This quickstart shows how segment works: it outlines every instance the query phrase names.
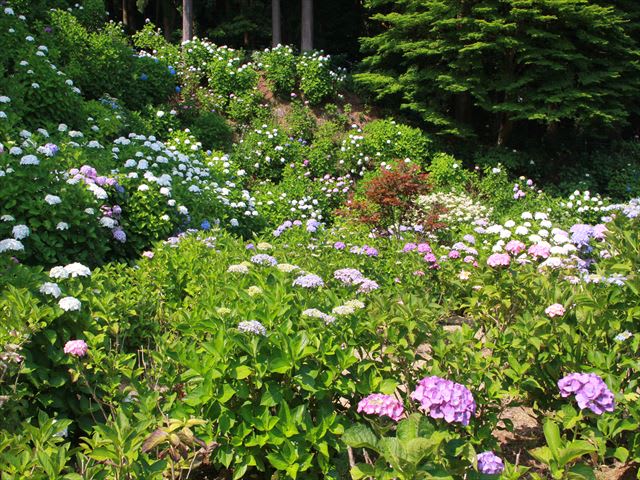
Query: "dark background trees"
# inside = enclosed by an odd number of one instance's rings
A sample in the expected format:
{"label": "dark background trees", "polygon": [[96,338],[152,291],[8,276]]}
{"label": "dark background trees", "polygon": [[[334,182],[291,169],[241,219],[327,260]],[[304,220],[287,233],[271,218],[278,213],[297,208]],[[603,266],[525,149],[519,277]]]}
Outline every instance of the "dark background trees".
{"label": "dark background trees", "polygon": [[[182,37],[183,2],[193,2],[194,34],[232,47],[255,50],[281,43],[301,49],[322,49],[350,66],[360,91],[382,106],[450,142],[516,147],[520,149],[543,148],[553,151],[634,136],[639,133],[640,63],[640,4],[634,0],[233,0],[105,0],[112,19],[122,20],[130,31],[138,30],[147,18],[162,28],[166,36],[178,42]],[[279,10],[279,25],[272,23],[273,14]]]}
{"label": "dark background trees", "polygon": [[[306,2],[312,7],[313,17],[312,28],[313,48],[322,49],[329,53],[354,61],[360,58],[359,37],[365,33],[367,15],[361,0],[279,0],[281,15],[281,34],[280,43],[294,45],[300,49],[302,33],[302,4]],[[216,42],[237,48],[256,49],[272,46],[272,0],[193,0],[194,34],[201,37],[207,37]],[[123,21],[131,32],[139,29],[147,18],[162,28],[167,37],[177,41],[181,40],[182,10],[182,0],[107,0],[106,5],[112,19]]]}

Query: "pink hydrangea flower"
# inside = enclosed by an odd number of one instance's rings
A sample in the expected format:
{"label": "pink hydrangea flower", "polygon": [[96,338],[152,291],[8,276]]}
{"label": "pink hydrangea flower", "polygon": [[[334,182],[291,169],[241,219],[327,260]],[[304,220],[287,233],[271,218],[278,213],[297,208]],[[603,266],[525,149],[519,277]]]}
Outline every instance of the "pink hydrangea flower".
{"label": "pink hydrangea flower", "polygon": [[550,256],[550,248],[547,244],[539,243],[530,246],[527,253],[535,258],[539,257],[545,259]]}
{"label": "pink hydrangea flower", "polygon": [[142,256],[146,258],[151,259],[154,257],[154,252],[150,251],[146,251],[142,253]]}
{"label": "pink hydrangea flower", "polygon": [[525,250],[526,247],[524,243],[520,241],[516,240],[511,240],[506,244],[505,249],[507,252],[513,255],[517,255]]}
{"label": "pink hydrangea flower", "polygon": [[396,421],[400,420],[404,412],[404,406],[393,395],[376,394],[378,393],[367,396],[358,403],[357,411],[380,416],[387,416]]}
{"label": "pink hydrangea flower", "polygon": [[64,349],[64,353],[74,356],[78,357],[82,357],[86,355],[88,350],[88,346],[84,340],[70,340],[65,344]]}
{"label": "pink hydrangea flower", "polygon": [[549,306],[545,309],[545,313],[550,317],[552,318],[562,316],[565,314],[565,308],[560,304],[556,303]]}
{"label": "pink hydrangea flower", "polygon": [[487,264],[492,268],[505,266],[509,266],[511,260],[509,254],[499,253],[493,253],[487,260]]}

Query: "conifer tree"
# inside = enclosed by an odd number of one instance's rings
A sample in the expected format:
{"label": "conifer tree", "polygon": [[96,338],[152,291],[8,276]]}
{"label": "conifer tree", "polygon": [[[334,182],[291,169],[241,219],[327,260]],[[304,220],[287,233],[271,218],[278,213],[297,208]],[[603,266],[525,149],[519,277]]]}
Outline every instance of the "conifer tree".
{"label": "conifer tree", "polygon": [[[632,32],[628,14],[603,0],[599,3],[581,0],[368,0],[367,7],[379,11],[372,17],[383,26],[382,33],[362,40],[363,49],[369,54],[364,63],[366,71],[356,76],[358,81],[369,88],[376,96],[413,113],[445,134],[471,135],[482,130],[487,122],[497,144],[506,144],[515,127],[544,126],[550,133],[562,122],[582,129],[612,127],[624,124],[634,107],[632,101],[640,92],[640,53]],[[482,121],[471,122],[472,117]]]}

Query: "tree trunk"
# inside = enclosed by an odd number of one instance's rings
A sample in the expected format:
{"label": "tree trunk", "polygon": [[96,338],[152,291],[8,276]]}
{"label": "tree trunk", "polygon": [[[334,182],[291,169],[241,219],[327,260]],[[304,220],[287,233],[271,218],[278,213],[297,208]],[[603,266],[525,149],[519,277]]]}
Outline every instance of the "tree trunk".
{"label": "tree trunk", "polygon": [[184,42],[193,39],[193,0],[183,0],[183,8],[182,27],[183,31],[182,40]]}
{"label": "tree trunk", "polygon": [[511,133],[513,129],[513,122],[510,118],[508,113],[502,113],[500,117],[500,122],[498,134],[497,145],[500,146],[505,146],[507,143]]}
{"label": "tree trunk", "polygon": [[309,51],[313,49],[313,0],[302,0],[302,26],[301,30],[302,34],[301,45],[301,51]]}
{"label": "tree trunk", "polygon": [[272,0],[272,47],[275,47],[282,43],[281,17],[281,13],[280,0]]}
{"label": "tree trunk", "polygon": [[455,99],[455,118],[457,123],[467,125],[470,123],[471,104],[471,100],[470,96],[468,92],[464,92],[456,94]]}
{"label": "tree trunk", "polygon": [[162,4],[162,8],[163,26],[164,36],[167,41],[171,41],[173,38],[173,32],[175,28],[175,23],[176,11],[173,4],[172,0],[163,0]]}
{"label": "tree trunk", "polygon": [[130,22],[130,15],[128,9],[128,0],[122,0],[122,22],[126,29],[127,27],[128,29]]}

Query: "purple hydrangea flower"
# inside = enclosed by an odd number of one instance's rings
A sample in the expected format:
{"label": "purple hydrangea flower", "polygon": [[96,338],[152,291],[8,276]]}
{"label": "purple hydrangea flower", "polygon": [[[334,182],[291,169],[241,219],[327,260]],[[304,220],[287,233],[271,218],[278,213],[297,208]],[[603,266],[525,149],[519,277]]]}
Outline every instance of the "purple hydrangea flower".
{"label": "purple hydrangea flower", "polygon": [[339,242],[335,242],[333,246],[336,250],[344,250],[346,247],[345,243],[338,241]]}
{"label": "purple hydrangea flower", "polygon": [[362,247],[362,253],[368,256],[373,257],[377,257],[378,255],[378,250],[373,247],[371,247],[367,245],[366,245]]}
{"label": "purple hydrangea flower", "polygon": [[563,398],[573,394],[575,396],[578,404],[581,409],[589,408],[595,414],[600,415],[606,411],[613,412],[615,404],[614,396],[600,376],[593,373],[571,373],[558,381],[558,387]]}
{"label": "purple hydrangea flower", "polygon": [[417,249],[417,245],[414,243],[409,243],[405,244],[402,251],[405,253],[410,252]]}
{"label": "purple hydrangea flower", "polygon": [[321,223],[314,219],[309,219],[306,224],[306,228],[307,232],[311,233],[315,233],[320,226],[321,226]]}
{"label": "purple hydrangea flower", "polygon": [[119,242],[124,243],[126,242],[127,237],[125,232],[121,228],[117,228],[112,231],[113,238]]}
{"label": "purple hydrangea flower", "polygon": [[[358,291],[360,293],[368,293],[372,291],[376,290],[379,288],[379,284],[373,280],[364,278],[361,282],[359,286]],[[399,283],[399,279],[396,279],[397,283]]]}
{"label": "purple hydrangea flower", "polygon": [[299,286],[305,288],[318,288],[324,286],[324,281],[318,276],[314,274],[307,274],[299,277],[294,280],[293,286]]}
{"label": "purple hydrangea flower", "polygon": [[584,224],[575,224],[570,228],[571,238],[572,243],[579,247],[583,247],[588,245],[590,240],[594,233],[594,229],[592,226]]}
{"label": "purple hydrangea flower", "polygon": [[431,253],[433,251],[428,243],[420,243],[417,247],[418,253],[423,254]]}
{"label": "purple hydrangea flower", "polygon": [[486,451],[477,455],[477,459],[478,469],[481,473],[490,475],[494,475],[501,474],[504,469],[504,464],[502,459],[490,451]]}
{"label": "purple hydrangea flower", "polygon": [[421,408],[430,416],[435,419],[439,418],[443,418],[449,423],[454,422],[458,422],[466,426],[475,412],[476,407],[475,402],[471,393],[465,386],[436,376],[424,377],[410,396],[421,403]]}

